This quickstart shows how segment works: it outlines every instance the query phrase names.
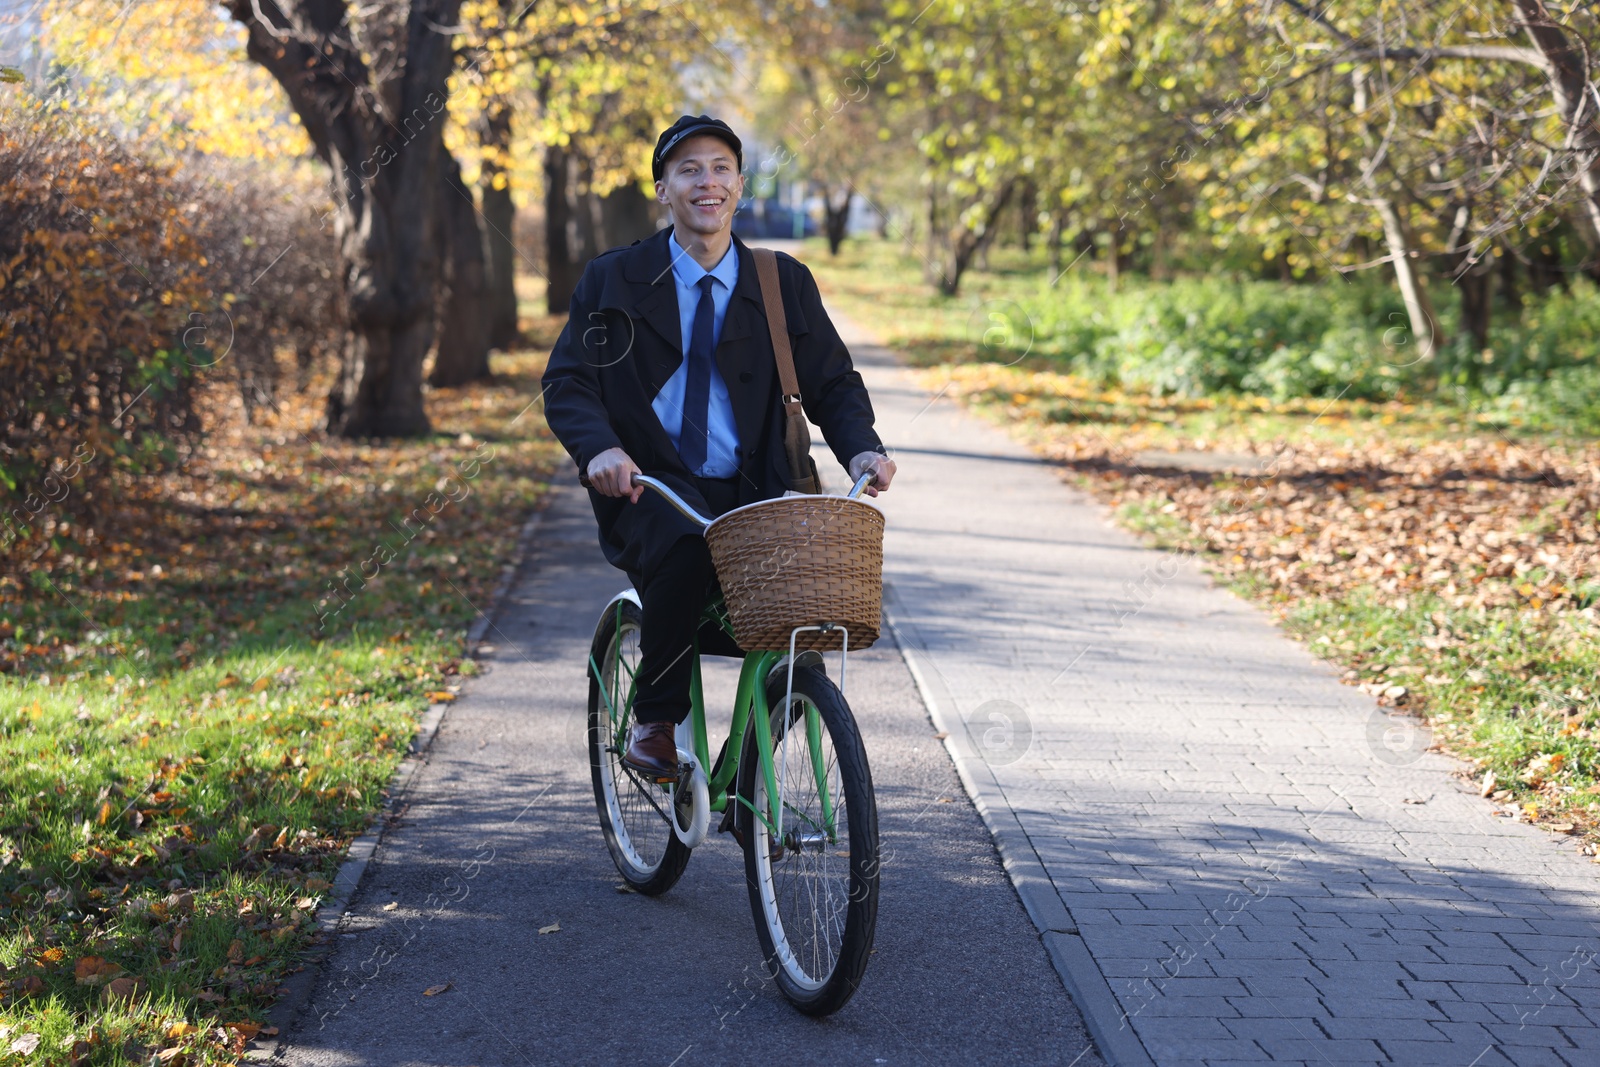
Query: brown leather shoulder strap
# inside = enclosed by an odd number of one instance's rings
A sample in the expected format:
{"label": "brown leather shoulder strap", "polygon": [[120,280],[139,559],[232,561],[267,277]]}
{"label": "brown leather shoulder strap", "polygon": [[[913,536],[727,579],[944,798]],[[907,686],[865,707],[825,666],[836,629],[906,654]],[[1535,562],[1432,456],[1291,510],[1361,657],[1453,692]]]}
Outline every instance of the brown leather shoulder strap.
{"label": "brown leather shoulder strap", "polygon": [[775,252],[765,248],[751,249],[756,266],[765,313],[769,327],[785,407],[791,411],[800,408],[799,389],[787,327]]}

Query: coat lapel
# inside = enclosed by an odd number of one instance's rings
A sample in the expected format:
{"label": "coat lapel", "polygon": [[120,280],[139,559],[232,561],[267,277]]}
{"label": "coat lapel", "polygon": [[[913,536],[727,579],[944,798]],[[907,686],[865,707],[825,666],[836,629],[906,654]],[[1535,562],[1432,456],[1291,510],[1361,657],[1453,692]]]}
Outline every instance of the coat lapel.
{"label": "coat lapel", "polygon": [[652,400],[683,360],[681,332],[676,289],[671,269],[670,227],[639,243],[630,256],[624,272],[630,288],[631,306],[622,309],[643,320],[655,337],[641,336],[635,338],[636,353],[643,361],[649,396]]}

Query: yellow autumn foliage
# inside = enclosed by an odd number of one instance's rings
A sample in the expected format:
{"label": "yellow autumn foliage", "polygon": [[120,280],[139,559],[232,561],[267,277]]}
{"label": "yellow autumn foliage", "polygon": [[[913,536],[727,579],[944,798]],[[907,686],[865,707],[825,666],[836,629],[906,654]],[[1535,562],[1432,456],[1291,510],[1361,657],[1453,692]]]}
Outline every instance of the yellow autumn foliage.
{"label": "yellow autumn foliage", "polygon": [[41,44],[61,63],[81,76],[83,83],[75,87],[77,109],[101,112],[171,153],[196,153],[240,159],[273,160],[306,155],[311,143],[275,83],[261,68],[245,60],[245,32],[214,4],[199,0],[146,0],[116,7],[108,19],[108,5],[94,0],[47,0],[41,10]]}

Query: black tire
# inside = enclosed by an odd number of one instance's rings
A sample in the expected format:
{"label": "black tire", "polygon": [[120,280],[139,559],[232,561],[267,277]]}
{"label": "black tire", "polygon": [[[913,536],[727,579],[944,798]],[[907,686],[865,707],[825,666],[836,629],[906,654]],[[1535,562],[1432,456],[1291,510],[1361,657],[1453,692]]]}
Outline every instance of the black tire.
{"label": "black tire", "polygon": [[[742,803],[738,810],[745,847],[747,879],[752,911],[768,973],[797,1009],[814,1016],[829,1015],[843,1006],[859,987],[872,948],[878,904],[880,859],[876,811],[869,765],[853,716],[839,689],[819,670],[798,667],[794,673],[794,697],[788,709],[780,707],[785,697],[785,672],[777,672],[768,686],[776,774],[781,774],[785,808],[802,832],[796,832],[787,821],[779,857],[772,857],[772,832]],[[841,820],[834,800],[835,829],[831,842],[823,821],[804,729],[804,713],[807,703],[819,712],[821,749],[832,797],[842,790],[845,810]],[[747,729],[739,770],[739,795],[764,812],[766,786],[760,768],[756,729]],[[792,733],[787,770],[780,769],[783,740]],[[826,912],[817,923],[819,900]]]}
{"label": "black tire", "polygon": [[[674,789],[655,785],[629,773],[620,760],[625,739],[614,736],[609,709],[592,666],[585,664],[589,680],[588,715],[588,747],[593,786],[603,835],[616,867],[628,885],[641,894],[653,896],[666,892],[680,879],[692,851],[681,843],[662,813],[672,811]],[[602,672],[615,703],[627,694],[627,685],[618,685],[619,665],[631,659],[636,670],[641,619],[640,607],[628,600],[610,606],[598,624],[591,646],[591,660]],[[619,661],[617,644],[623,645]]]}

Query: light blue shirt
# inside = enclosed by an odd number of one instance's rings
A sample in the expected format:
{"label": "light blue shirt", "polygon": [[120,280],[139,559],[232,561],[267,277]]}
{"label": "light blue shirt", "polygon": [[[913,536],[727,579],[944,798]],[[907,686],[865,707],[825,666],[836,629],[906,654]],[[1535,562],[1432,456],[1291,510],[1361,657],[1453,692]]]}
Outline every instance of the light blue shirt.
{"label": "light blue shirt", "polygon": [[[711,288],[713,303],[713,351],[720,336],[724,320],[738,276],[738,256],[732,245],[711,272],[705,271],[677,241],[675,232],[669,240],[680,321],[683,361],[652,402],[652,408],[676,449],[680,443],[693,323],[700,298],[699,281],[708,274],[715,280]],[[695,474],[705,477],[727,478],[736,475],[740,466],[739,439],[729,392],[717,366],[713,362],[709,386],[709,413],[706,463]]]}

